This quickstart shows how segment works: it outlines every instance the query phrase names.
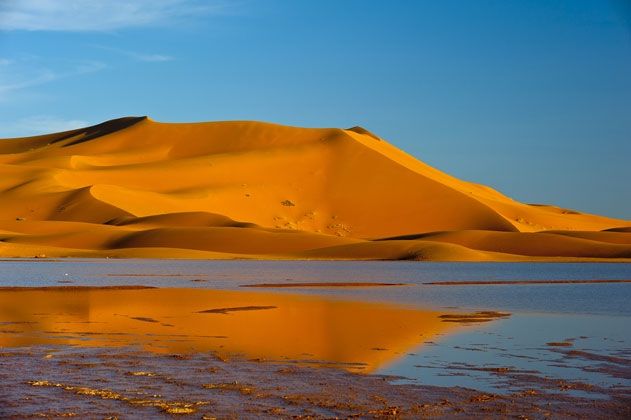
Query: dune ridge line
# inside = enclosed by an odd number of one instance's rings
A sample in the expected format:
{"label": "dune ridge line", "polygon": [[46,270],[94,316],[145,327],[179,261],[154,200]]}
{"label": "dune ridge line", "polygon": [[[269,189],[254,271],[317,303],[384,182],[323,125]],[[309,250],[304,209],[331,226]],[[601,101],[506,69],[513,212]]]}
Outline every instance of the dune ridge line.
{"label": "dune ridge line", "polygon": [[38,136],[0,140],[0,257],[58,258],[77,257],[230,259],[239,258],[270,259],[483,261],[631,261],[631,221],[608,218],[549,205],[520,203],[486,186],[460,180],[420,162],[364,128],[305,128],[251,121],[186,123],[159,123],[147,117],[124,117],[81,129]]}

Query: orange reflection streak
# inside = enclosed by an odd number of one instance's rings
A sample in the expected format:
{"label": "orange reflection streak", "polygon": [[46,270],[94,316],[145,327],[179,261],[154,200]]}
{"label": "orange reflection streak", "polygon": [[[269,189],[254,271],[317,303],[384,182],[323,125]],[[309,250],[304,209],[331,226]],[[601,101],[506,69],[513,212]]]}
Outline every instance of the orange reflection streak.
{"label": "orange reflection streak", "polygon": [[458,328],[439,319],[440,313],[399,307],[384,304],[342,301],[319,297],[299,295],[190,289],[153,289],[123,290],[113,288],[109,289],[51,290],[26,290],[0,291],[0,346],[29,346],[41,344],[57,344],[79,346],[109,346],[138,345],[147,350],[160,353],[213,351],[224,355],[239,354],[249,358],[281,360],[319,361],[346,364],[347,369],[370,372],[396,359],[410,349],[433,336]]}

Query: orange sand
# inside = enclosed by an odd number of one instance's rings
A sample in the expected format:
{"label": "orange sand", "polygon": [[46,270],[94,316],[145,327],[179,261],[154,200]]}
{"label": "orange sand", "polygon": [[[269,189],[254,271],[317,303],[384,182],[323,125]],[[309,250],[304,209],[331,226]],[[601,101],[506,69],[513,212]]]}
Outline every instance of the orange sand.
{"label": "orange sand", "polygon": [[549,206],[521,204],[485,186],[461,181],[422,163],[362,128],[342,129],[309,129],[254,122],[223,122],[167,125],[142,117],[113,120],[92,127],[36,137],[0,140],[0,257],[54,256],[97,257],[387,259],[459,260],[476,261],[503,260],[631,260],[631,221],[619,220]]}

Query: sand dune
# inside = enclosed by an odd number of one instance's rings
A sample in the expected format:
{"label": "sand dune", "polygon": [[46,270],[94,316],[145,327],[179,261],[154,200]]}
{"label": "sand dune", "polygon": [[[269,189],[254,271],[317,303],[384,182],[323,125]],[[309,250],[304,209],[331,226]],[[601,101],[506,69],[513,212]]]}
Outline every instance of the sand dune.
{"label": "sand dune", "polygon": [[0,140],[0,255],[25,257],[34,255],[59,256],[210,258],[295,258],[461,260],[610,259],[622,260],[631,259],[631,221],[611,219],[552,206],[517,202],[488,187],[458,180],[413,158],[362,127],[313,129],[246,121],[184,124],[159,123],[144,117],[128,117],[77,130],[34,137]]}

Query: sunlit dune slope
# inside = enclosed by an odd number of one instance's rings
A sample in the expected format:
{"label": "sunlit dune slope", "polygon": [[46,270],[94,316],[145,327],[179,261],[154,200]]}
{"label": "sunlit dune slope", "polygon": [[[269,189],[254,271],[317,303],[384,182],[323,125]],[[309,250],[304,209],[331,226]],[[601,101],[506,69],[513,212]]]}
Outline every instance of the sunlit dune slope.
{"label": "sunlit dune slope", "polygon": [[514,260],[544,258],[631,258],[631,222],[581,213],[552,206],[521,204],[487,187],[458,180],[423,163],[362,128],[298,128],[258,122],[223,122],[182,124],[158,123],[144,117],[128,117],[73,131],[26,138],[0,140],[0,256],[144,256],[206,258],[222,257],[483,260]]}

